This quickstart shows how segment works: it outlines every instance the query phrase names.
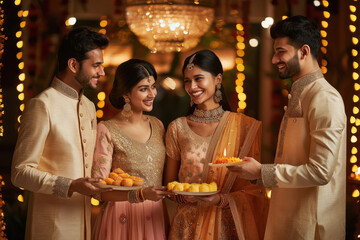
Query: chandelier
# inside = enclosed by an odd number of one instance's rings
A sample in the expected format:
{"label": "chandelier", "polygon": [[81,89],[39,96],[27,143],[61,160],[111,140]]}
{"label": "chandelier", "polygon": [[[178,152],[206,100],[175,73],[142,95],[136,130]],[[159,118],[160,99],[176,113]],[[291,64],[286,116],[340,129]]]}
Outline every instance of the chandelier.
{"label": "chandelier", "polygon": [[159,0],[127,0],[126,13],[126,20],[130,29],[139,39],[140,43],[144,45],[153,52],[179,52],[183,50],[191,49],[197,45],[201,37],[209,28],[214,18],[214,11],[211,0],[179,0],[175,1]]}

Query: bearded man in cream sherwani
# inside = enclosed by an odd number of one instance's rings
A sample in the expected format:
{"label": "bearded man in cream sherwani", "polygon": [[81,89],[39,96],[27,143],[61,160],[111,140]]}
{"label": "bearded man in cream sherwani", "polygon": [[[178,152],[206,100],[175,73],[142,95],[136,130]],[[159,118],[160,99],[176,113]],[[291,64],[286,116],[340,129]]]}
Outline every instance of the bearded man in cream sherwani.
{"label": "bearded man in cream sherwani", "polygon": [[96,134],[96,117],[94,104],[83,95],[83,87],[95,89],[99,78],[104,75],[102,50],[108,45],[108,40],[104,35],[85,28],[79,28],[71,31],[63,40],[59,48],[58,61],[58,71],[49,88],[27,102],[21,121],[21,125],[13,158],[11,178],[14,185],[31,191],[28,209],[26,228],[26,239],[36,239],[53,240],[60,239],[73,240],[90,239],[91,234],[90,223],[90,195],[97,194],[104,190],[97,188],[91,184],[100,180],[90,178]]}
{"label": "bearded man in cream sherwani", "polygon": [[324,78],[317,61],[318,52],[320,47],[320,34],[317,26],[303,16],[294,16],[279,22],[271,27],[271,35],[274,40],[274,55],[271,62],[277,66],[281,78],[292,78],[293,84],[289,96],[289,102],[284,115],[280,129],[276,155],[274,164],[261,164],[251,158],[246,158],[247,163],[237,167],[228,168],[246,179],[255,180],[266,187],[272,188],[272,191],[265,235],[266,240],[298,240],[329,239],[340,240],[345,239],[346,179],[346,118],[342,96]]}

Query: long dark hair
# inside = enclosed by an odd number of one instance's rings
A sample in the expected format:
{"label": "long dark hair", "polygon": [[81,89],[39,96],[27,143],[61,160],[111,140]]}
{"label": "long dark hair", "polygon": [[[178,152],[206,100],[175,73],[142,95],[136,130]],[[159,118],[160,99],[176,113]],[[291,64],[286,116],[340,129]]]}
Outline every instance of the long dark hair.
{"label": "long dark hair", "polygon": [[[197,52],[189,56],[185,59],[182,69],[183,76],[186,68],[189,63],[190,59],[195,55],[195,56],[192,61],[192,63],[200,68],[205,71],[210,73],[215,77],[219,74],[223,75],[223,68],[221,63],[220,60],[215,53],[210,50],[206,49]],[[226,99],[222,83],[220,91],[221,90],[223,98],[220,102],[219,104],[223,107],[224,110],[229,110],[230,112],[230,107]],[[196,104],[193,104],[195,105],[189,107],[187,114],[188,115],[192,114],[195,110]]]}
{"label": "long dark hair", "polygon": [[116,70],[115,77],[112,89],[109,95],[110,102],[114,107],[118,109],[122,109],[125,104],[125,100],[123,95],[129,93],[132,89],[135,86],[142,80],[150,76],[153,76],[156,82],[157,74],[152,64],[146,61],[138,59],[131,59],[121,64],[120,64]]}

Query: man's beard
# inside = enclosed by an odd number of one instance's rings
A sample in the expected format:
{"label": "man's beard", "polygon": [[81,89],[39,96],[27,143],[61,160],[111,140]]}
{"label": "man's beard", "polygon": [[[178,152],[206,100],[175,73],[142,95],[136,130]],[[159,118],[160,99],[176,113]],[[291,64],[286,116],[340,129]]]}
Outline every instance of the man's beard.
{"label": "man's beard", "polygon": [[300,66],[298,57],[296,53],[295,53],[293,57],[287,62],[286,67],[286,71],[282,72],[284,73],[279,72],[279,77],[282,79],[292,78],[293,76],[298,74],[300,71]]}
{"label": "man's beard", "polygon": [[75,76],[75,79],[80,83],[83,88],[87,88],[94,89],[97,87],[94,87],[92,84],[91,86],[91,81],[92,77],[87,76],[82,70],[82,69],[81,65],[79,71]]}

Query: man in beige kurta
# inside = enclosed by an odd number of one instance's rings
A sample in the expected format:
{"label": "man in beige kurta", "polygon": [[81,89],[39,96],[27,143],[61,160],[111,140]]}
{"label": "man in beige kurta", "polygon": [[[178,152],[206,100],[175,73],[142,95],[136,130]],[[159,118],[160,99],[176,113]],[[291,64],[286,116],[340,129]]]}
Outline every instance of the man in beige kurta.
{"label": "man in beige kurta", "polygon": [[96,135],[96,117],[94,104],[83,95],[82,87],[96,88],[98,77],[105,75],[101,66],[103,62],[102,49],[108,45],[108,39],[103,35],[92,31],[86,28],[72,30],[64,39],[59,50],[59,71],[49,87],[37,96],[29,100],[21,119],[21,124],[12,164],[12,181],[15,186],[22,187],[31,192],[29,201],[26,228],[26,239],[42,239],[46,240],[63,239],[90,239],[91,234],[90,225],[90,195],[99,193],[101,190],[91,184],[99,180],[90,178],[92,161]]}
{"label": "man in beige kurta", "polygon": [[242,177],[251,180],[258,179],[258,182],[266,187],[272,188],[270,206],[265,234],[265,239],[280,240],[345,239],[346,155],[346,117],[342,98],[336,89],[325,80],[317,62],[317,51],[320,45],[320,35],[317,27],[304,17],[296,16],[279,22],[271,28],[271,34],[274,39],[274,48],[275,52],[272,61],[277,67],[281,78],[287,78],[291,77],[294,82],[289,95],[289,103],[285,108],[285,112],[280,129],[276,154],[274,164],[258,164],[254,159],[248,158],[249,163],[231,169]]}

